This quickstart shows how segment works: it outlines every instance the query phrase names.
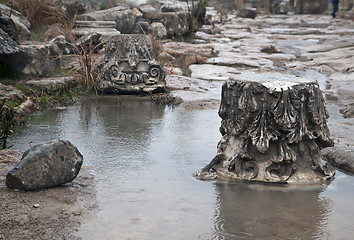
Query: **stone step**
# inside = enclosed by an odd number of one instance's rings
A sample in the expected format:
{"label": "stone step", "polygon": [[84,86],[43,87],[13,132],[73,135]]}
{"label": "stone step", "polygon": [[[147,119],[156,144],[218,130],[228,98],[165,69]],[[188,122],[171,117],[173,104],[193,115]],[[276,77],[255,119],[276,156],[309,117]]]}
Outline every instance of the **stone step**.
{"label": "stone step", "polygon": [[111,36],[119,35],[120,33],[115,27],[117,22],[113,21],[85,21],[79,20],[81,21],[77,21],[76,20],[75,25],[77,27],[72,30],[75,35],[80,36],[95,32],[100,34],[102,35],[102,39],[103,41],[107,41]]}
{"label": "stone step", "polygon": [[75,23],[76,26],[79,27],[99,28],[115,28],[116,24],[116,22],[114,21],[91,21],[77,20]]}

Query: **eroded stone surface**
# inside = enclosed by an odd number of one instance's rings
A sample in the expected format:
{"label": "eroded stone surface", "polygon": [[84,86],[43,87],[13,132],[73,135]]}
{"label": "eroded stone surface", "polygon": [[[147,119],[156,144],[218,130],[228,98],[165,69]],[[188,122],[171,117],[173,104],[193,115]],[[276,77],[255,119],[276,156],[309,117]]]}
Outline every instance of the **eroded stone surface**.
{"label": "eroded stone surface", "polygon": [[354,147],[352,146],[334,146],[336,147],[331,147],[323,149],[321,152],[326,159],[328,161],[332,163],[339,168],[350,173],[354,176]]}
{"label": "eroded stone surface", "polygon": [[320,149],[333,145],[327,125],[328,112],[325,107],[322,94],[317,83],[305,78],[277,73],[259,74],[246,73],[238,76],[224,84],[222,90],[222,97],[219,114],[222,119],[220,130],[222,138],[218,145],[218,153],[211,163],[194,175],[198,178],[205,179],[238,180],[257,181],[275,183],[312,183],[326,181],[334,176],[334,168],[321,157]]}
{"label": "eroded stone surface", "polygon": [[100,86],[104,92],[113,93],[130,93],[153,92],[160,92],[165,90],[165,71],[161,64],[154,60],[151,55],[152,45],[148,36],[136,34],[124,35],[125,34],[112,37],[107,44],[104,60],[102,64],[101,77],[101,81]]}
{"label": "eroded stone surface", "polygon": [[81,166],[83,162],[83,158],[75,146],[73,146],[70,142],[61,140],[54,140],[46,143],[39,144],[26,151],[23,155],[20,162],[11,170],[8,173],[6,177],[6,185],[10,188],[25,190],[34,190],[56,186],[70,182],[75,179],[80,170]]}

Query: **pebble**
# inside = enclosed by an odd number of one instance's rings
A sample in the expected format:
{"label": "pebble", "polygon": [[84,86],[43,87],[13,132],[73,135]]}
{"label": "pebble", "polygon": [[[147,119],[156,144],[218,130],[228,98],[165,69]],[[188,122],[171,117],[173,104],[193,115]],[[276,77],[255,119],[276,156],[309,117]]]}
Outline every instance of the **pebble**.
{"label": "pebble", "polygon": [[35,208],[39,208],[39,204],[34,204],[33,207]]}

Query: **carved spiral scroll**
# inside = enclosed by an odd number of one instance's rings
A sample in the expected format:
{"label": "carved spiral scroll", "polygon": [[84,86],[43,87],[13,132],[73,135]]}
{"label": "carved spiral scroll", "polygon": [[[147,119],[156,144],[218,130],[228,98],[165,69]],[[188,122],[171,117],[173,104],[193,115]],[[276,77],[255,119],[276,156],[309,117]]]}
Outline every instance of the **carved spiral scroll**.
{"label": "carved spiral scroll", "polygon": [[111,81],[114,82],[118,82],[116,83],[122,82],[120,78],[121,72],[119,65],[116,63],[114,64],[112,64],[105,72],[106,79]]}
{"label": "carved spiral scroll", "polygon": [[159,78],[161,75],[161,67],[158,65],[152,65],[151,67],[150,65],[148,72],[150,76],[150,77],[155,78]]}
{"label": "carved spiral scroll", "polygon": [[241,158],[238,156],[236,156],[232,161],[235,165],[235,171],[237,175],[245,179],[251,180],[257,176],[259,169],[256,161],[251,160],[243,158]]}
{"label": "carved spiral scroll", "polygon": [[267,167],[265,172],[265,176],[268,181],[275,182],[284,182],[289,179],[294,169],[294,165],[291,163],[284,162],[280,163],[273,163]]}

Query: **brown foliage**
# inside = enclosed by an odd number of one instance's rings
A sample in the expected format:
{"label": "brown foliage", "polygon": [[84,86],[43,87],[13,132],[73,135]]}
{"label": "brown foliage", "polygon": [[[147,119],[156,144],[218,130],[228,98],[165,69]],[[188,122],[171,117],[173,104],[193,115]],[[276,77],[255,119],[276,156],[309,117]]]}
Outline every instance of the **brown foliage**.
{"label": "brown foliage", "polygon": [[58,23],[62,23],[67,20],[66,12],[53,0],[9,0],[4,2],[9,6],[12,7],[20,12],[29,20],[31,24],[31,28],[38,29],[51,24]]}

